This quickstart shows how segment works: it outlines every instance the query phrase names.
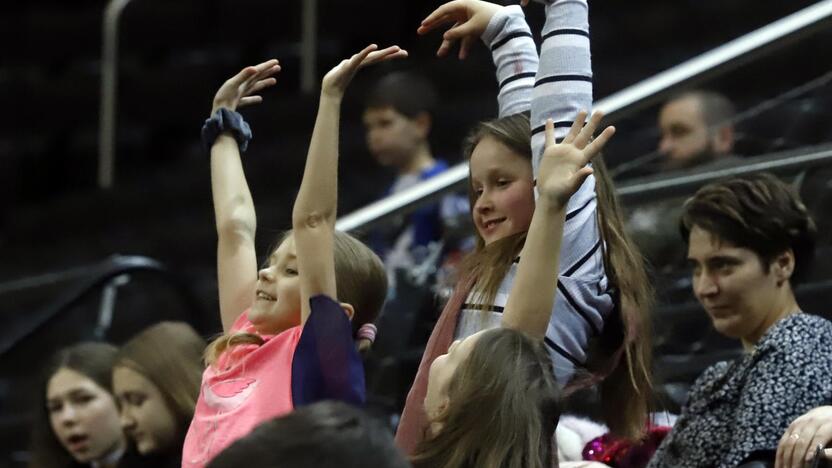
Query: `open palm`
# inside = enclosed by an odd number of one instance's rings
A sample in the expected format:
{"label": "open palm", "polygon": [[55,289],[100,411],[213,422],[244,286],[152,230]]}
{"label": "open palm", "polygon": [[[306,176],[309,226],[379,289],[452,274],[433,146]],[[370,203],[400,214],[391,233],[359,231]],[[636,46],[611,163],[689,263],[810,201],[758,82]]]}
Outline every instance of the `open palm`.
{"label": "open palm", "polygon": [[541,196],[548,197],[550,201],[557,203],[561,206],[565,206],[569,199],[578,189],[587,177],[593,172],[587,165],[601,150],[615,132],[615,127],[607,127],[596,139],[592,140],[592,136],[603,117],[603,113],[595,112],[584,127],[587,113],[582,111],[578,115],[568,133],[561,143],[556,143],[554,133],[554,126],[551,119],[547,120],[545,128],[546,141],[544,153],[540,165],[537,186]]}

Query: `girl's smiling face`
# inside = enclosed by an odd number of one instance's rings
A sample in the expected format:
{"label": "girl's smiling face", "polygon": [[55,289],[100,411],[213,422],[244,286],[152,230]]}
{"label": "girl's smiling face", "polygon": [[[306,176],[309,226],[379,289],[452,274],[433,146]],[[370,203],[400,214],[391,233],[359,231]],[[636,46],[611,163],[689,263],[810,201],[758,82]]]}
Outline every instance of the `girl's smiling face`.
{"label": "girl's smiling face", "polygon": [[491,136],[486,136],[481,139],[472,152],[470,160],[470,181],[475,197],[472,213],[475,226],[486,245],[511,235],[528,230],[534,210],[534,183],[531,162],[515,152]]}
{"label": "girl's smiling face", "polygon": [[259,333],[266,334],[274,334],[301,324],[301,305],[300,284],[298,274],[298,265],[294,240],[292,236],[288,236],[268,259],[268,266],[259,271],[254,302],[248,317]]}

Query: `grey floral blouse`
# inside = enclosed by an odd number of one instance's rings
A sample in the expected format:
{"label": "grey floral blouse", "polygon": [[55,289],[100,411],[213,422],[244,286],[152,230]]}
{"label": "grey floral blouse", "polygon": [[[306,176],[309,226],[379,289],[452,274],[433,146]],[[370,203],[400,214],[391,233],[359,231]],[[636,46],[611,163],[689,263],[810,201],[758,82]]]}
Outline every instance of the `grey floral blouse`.
{"label": "grey floral blouse", "polygon": [[817,316],[799,313],[780,320],[763,336],[754,351],[731,362],[720,362],[710,367],[697,379],[690,392],[689,399],[674,427],[662,443],[647,468],[670,467],[736,467],[755,450],[774,449],[790,422],[810,409],[832,400],[832,322]]}

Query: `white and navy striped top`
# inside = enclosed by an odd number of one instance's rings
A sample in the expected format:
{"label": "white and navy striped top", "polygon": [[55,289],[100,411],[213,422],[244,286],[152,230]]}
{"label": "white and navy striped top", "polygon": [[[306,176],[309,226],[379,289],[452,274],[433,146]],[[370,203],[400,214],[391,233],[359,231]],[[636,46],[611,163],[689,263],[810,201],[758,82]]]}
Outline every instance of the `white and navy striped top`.
{"label": "white and navy striped top", "polygon": [[[546,18],[539,61],[534,40],[519,6],[505,7],[493,17],[482,38],[492,50],[499,84],[499,108],[501,117],[531,110],[533,169],[536,178],[545,140],[543,129],[547,118],[553,118],[557,139],[563,138],[580,110],[592,110],[592,79],[587,0],[557,0],[546,6]],[[602,246],[596,218],[595,180],[591,175],[569,201],[560,256],[560,269],[557,293],[545,341],[552,357],[556,380],[563,386],[586,363],[589,340],[600,333],[607,318],[614,308],[612,292],[604,270]],[[516,261],[502,282],[493,304],[488,306],[485,313],[472,305],[480,303],[472,292],[461,310],[455,334],[456,339],[463,338],[483,329],[497,327],[517,270]]]}

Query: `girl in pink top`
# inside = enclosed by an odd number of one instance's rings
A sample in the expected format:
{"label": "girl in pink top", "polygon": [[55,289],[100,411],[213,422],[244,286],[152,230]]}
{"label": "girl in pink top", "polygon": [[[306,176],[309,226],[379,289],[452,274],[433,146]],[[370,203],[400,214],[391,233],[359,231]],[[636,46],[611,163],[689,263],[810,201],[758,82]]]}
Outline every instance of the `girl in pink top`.
{"label": "girl in pink top", "polygon": [[203,137],[210,146],[212,187],[218,237],[218,276],[220,311],[225,335],[213,342],[206,351],[207,368],[203,375],[199,399],[184,443],[182,467],[202,467],[232,442],[246,435],[259,423],[291,411],[294,407],[325,399],[336,399],[360,405],[364,400],[364,374],[353,337],[362,336],[361,325],[372,322],[382,305],[386,294],[386,276],[380,260],[366,246],[346,234],[334,232],[337,201],[337,149],[340,106],[345,89],[358,69],[371,63],[406,56],[406,52],[394,46],[379,51],[374,44],[335,67],[323,79],[319,110],[309,149],[304,176],[293,211],[293,230],[281,238],[277,249],[269,256],[267,266],[258,272],[254,248],[255,218],[254,207],[242,168],[240,153],[252,135],[235,108],[263,101],[256,93],[275,84],[274,75],[281,70],[276,59],[246,68],[223,84],[214,99],[212,115],[203,129]]}

